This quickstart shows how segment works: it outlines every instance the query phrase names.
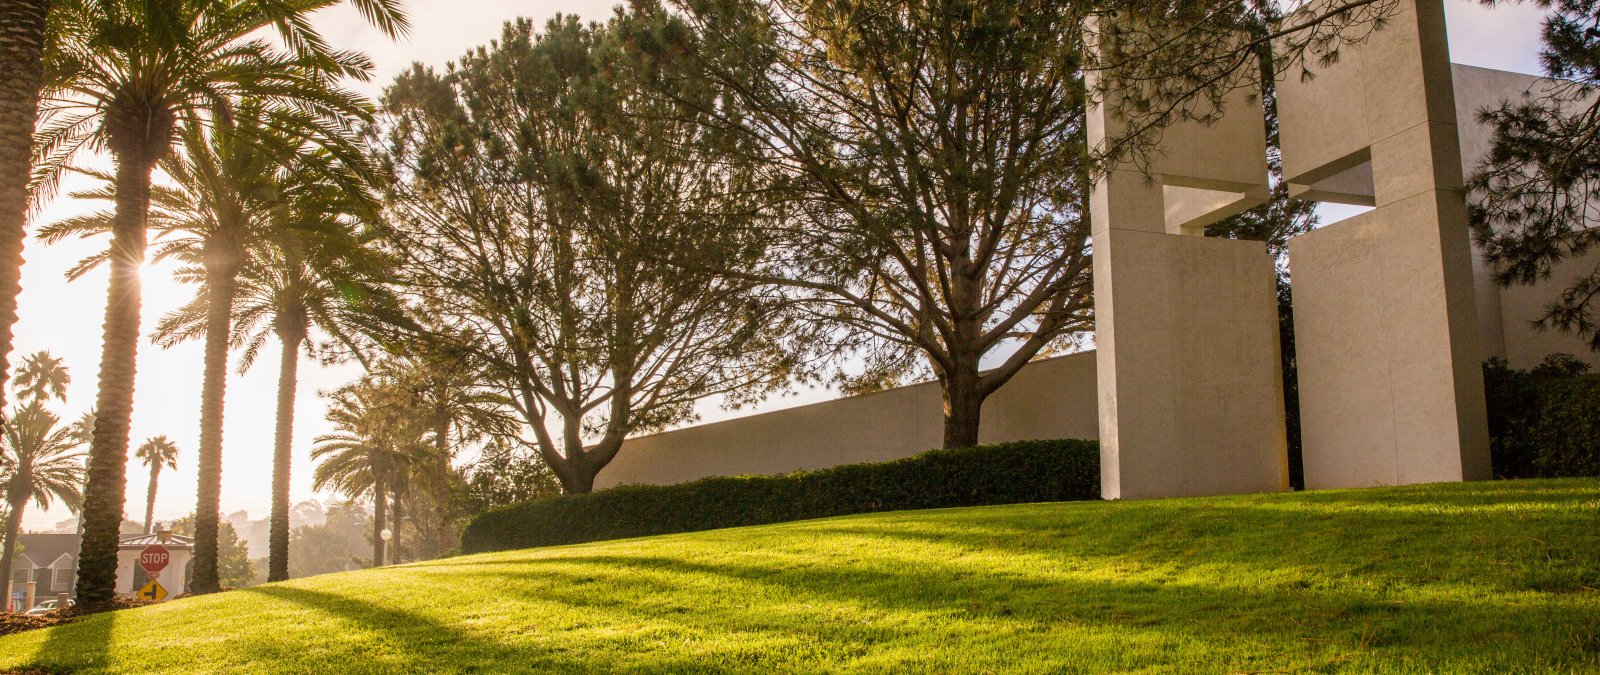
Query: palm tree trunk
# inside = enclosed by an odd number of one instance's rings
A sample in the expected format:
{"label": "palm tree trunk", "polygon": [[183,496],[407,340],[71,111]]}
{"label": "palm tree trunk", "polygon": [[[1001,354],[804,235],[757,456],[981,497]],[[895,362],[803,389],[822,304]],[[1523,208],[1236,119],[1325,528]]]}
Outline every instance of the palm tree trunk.
{"label": "palm tree trunk", "polygon": [[235,271],[211,269],[207,276],[207,294],[208,312],[206,329],[198,465],[197,502],[195,520],[194,560],[192,589],[193,593],[212,593],[220,590],[218,563],[218,531],[220,516],[220,496],[222,439],[228,353],[235,285]]}
{"label": "palm tree trunk", "polygon": [[151,529],[153,522],[153,511],[154,501],[157,491],[158,480],[161,464],[159,458],[151,463],[151,470],[149,484],[147,490],[147,505],[144,522],[144,532],[147,534],[151,533]]}
{"label": "palm tree trunk", "polygon": [[387,483],[382,468],[375,463],[374,470],[374,501],[374,514],[372,538],[373,542],[373,567],[380,567],[384,565],[385,543],[381,535],[387,525],[387,516],[386,503]]}
{"label": "palm tree trunk", "polygon": [[[441,556],[447,551],[454,547],[454,539],[450,524],[450,500],[449,496],[452,465],[449,442],[451,426],[450,416],[446,410],[440,410],[436,430],[436,471],[435,516],[438,528],[435,544],[435,557]],[[448,392],[441,392],[442,397]]]}
{"label": "palm tree trunk", "polygon": [[278,388],[272,486],[272,507],[270,519],[268,581],[280,581],[288,579],[289,529],[291,449],[294,411],[293,406],[297,388],[298,348],[304,338],[304,328],[296,335],[280,326],[279,335],[282,347]]}
{"label": "palm tree trunk", "polygon": [[139,274],[146,250],[146,221],[149,204],[151,172],[159,156],[155,151],[144,153],[122,152],[117,155],[116,198],[102,357],[99,374],[96,422],[91,445],[83,515],[84,526],[77,591],[80,605],[90,605],[110,600],[115,590],[119,533],[125,502],[127,460],[140,327],[141,287]]}
{"label": "palm tree trunk", "polygon": [[392,494],[390,499],[392,515],[391,538],[385,545],[386,562],[396,564],[401,562],[399,551],[400,531],[404,521],[404,504],[400,494],[397,492]]}
{"label": "palm tree trunk", "polygon": [[21,276],[32,152],[32,137],[36,121],[40,86],[43,78],[42,50],[46,35],[46,19],[52,0],[8,0],[0,4],[0,73],[6,73],[0,80],[0,410],[5,406],[5,382],[10,370],[9,359],[13,338]]}
{"label": "palm tree trunk", "polygon": [[[6,520],[3,550],[0,550],[0,593],[4,593],[7,589],[12,576],[16,544],[19,535],[22,512],[26,505],[26,494],[22,500],[8,499],[10,510]],[[0,598],[0,611],[10,603],[9,596]]]}

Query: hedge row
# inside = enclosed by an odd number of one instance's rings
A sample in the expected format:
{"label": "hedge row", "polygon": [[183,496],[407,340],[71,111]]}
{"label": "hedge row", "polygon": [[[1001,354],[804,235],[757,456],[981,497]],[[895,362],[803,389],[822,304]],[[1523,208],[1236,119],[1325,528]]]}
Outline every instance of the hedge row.
{"label": "hedge row", "polygon": [[1007,443],[954,450],[935,450],[891,462],[839,466],[821,470],[766,476],[715,477],[669,486],[627,485],[592,493],[548,497],[486,511],[470,521],[462,536],[462,551],[470,553],[714,529],[870,512],[1035,502],[1099,499],[1099,448],[1095,441],[1054,440]]}
{"label": "hedge row", "polygon": [[1539,366],[1527,371],[1510,369],[1503,360],[1493,359],[1485,365],[1485,381],[1491,438],[1491,453],[1495,476],[1504,478],[1600,476],[1600,375],[1588,374],[1589,367],[1570,355],[1556,354],[1549,357]]}

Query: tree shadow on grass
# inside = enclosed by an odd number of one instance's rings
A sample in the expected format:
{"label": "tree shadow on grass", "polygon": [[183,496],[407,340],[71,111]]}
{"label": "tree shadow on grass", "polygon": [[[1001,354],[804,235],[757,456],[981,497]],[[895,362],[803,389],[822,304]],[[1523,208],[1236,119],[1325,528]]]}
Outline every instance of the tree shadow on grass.
{"label": "tree shadow on grass", "polygon": [[47,629],[46,636],[35,652],[27,668],[56,673],[76,672],[83,670],[101,670],[109,667],[111,636],[118,612],[113,611],[90,615],[72,623]]}
{"label": "tree shadow on grass", "polygon": [[[292,603],[343,619],[378,635],[383,649],[392,650],[392,654],[371,654],[375,657],[393,656],[385,664],[364,663],[361,670],[393,670],[400,672],[612,672],[618,669],[600,653],[575,653],[555,639],[546,644],[512,645],[489,636],[466,631],[422,614],[394,609],[343,595],[278,585],[240,590]],[[714,673],[716,669],[690,668],[665,662],[658,664],[668,670],[691,670]]]}
{"label": "tree shadow on grass", "polygon": [[[788,568],[773,564],[703,563],[668,557],[588,556],[527,561],[526,578],[540,583],[521,585],[500,574],[483,574],[483,583],[497,582],[506,593],[593,611],[616,611],[615,596],[671,600],[625,608],[634,620],[660,620],[666,611],[673,621],[706,633],[750,631],[784,636],[794,642],[824,644],[831,653],[847,653],[854,643],[938,650],[957,640],[983,645],[988,635],[1032,634],[1044,639],[1072,639],[1073,632],[1062,628],[1075,622],[1112,630],[1115,635],[1072,644],[1112,667],[1182,666],[1183,653],[1224,655],[1230,667],[1253,669],[1292,663],[1306,668],[1352,660],[1379,668],[1406,662],[1438,670],[1489,670],[1517,666],[1563,669],[1600,666],[1600,652],[1573,639],[1600,626],[1571,609],[1562,612],[1539,604],[1502,603],[1491,597],[1429,597],[1398,599],[1367,589],[1245,588],[1194,583],[1016,577],[999,582],[936,563],[915,570],[889,561],[850,571],[828,566]],[[885,617],[873,625],[839,618],[841,612]],[[1265,643],[1293,650],[1293,654],[1250,652],[1249,647]],[[1117,661],[1137,642],[1146,661]],[[753,597],[785,599],[780,602],[745,601]],[[557,569],[559,563],[577,567],[581,572]],[[1005,669],[1005,662],[984,665]]]}

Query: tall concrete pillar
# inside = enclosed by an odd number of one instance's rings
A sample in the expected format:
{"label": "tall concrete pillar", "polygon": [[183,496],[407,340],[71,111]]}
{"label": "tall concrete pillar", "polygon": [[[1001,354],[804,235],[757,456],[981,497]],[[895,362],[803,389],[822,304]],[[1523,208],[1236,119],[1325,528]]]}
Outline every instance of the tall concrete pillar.
{"label": "tall concrete pillar", "polygon": [[[1273,261],[1263,243],[1203,237],[1204,226],[1263,202],[1267,196],[1264,131],[1260,105],[1241,90],[1229,100],[1223,117],[1213,124],[1182,123],[1164,131],[1146,172],[1131,166],[1112,167],[1094,186],[1091,207],[1103,497],[1111,499],[1221,494],[1283,490],[1288,485]],[[1111,106],[1092,105],[1088,115],[1089,146],[1102,148],[1126,129]]]}
{"label": "tall concrete pillar", "polygon": [[1439,0],[1402,0],[1398,14],[1363,42],[1341,48],[1340,59],[1308,80],[1293,72],[1277,85],[1284,173],[1292,194],[1307,199],[1374,206],[1374,210],[1295,238],[1290,244],[1305,477],[1308,488],[1354,487],[1488,478],[1488,442],[1460,155],[1443,9]]}

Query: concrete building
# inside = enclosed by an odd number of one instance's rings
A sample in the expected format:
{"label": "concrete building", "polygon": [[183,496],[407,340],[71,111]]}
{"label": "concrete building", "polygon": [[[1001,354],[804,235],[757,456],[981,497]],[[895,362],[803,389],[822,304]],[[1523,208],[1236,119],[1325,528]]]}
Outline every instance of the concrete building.
{"label": "concrete building", "polygon": [[[1573,275],[1595,269],[1600,252],[1558,268],[1549,283],[1501,290],[1468,238],[1462,180],[1488,151],[1490,132],[1475,119],[1479,110],[1548,86],[1538,77],[1451,64],[1439,0],[1402,0],[1390,23],[1309,81],[1291,77],[1277,84],[1284,174],[1297,198],[1369,207],[1369,211],[1296,238],[1290,243],[1306,479],[1310,488],[1487,479],[1490,467],[1480,364],[1494,356],[1526,369],[1550,354],[1563,351],[1600,365],[1584,340],[1530,326]],[[1096,185],[1093,202],[1098,351],[1035,362],[984,405],[983,442],[1062,437],[1100,439],[1104,496],[1126,498],[1282,490],[1287,486],[1272,262],[1261,244],[1199,237],[1205,225],[1259,203],[1266,195],[1265,142],[1258,110],[1240,93],[1214,125],[1187,124],[1165,130],[1148,172],[1114,168]],[[712,475],[765,473],[898,458],[936,446],[941,436],[937,385],[925,384],[631,439],[597,479],[597,488],[626,483],[674,483]],[[1089,116],[1091,142],[1116,133],[1118,121],[1097,108]]]}

